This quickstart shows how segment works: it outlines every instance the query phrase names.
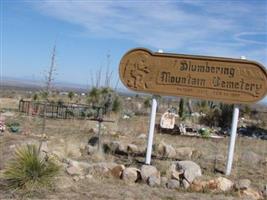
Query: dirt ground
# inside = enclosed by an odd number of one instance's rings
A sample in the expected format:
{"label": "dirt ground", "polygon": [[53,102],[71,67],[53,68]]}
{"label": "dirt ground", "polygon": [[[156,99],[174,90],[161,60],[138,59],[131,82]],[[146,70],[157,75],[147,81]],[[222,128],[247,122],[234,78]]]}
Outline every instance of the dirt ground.
{"label": "dirt ground", "polygon": [[[188,191],[180,190],[171,190],[163,188],[152,188],[142,183],[138,183],[129,185],[120,180],[97,176],[90,179],[85,179],[75,182],[62,170],[54,189],[32,197],[34,199],[38,199],[42,198],[47,199],[164,199],[168,200],[175,199],[194,199],[199,200],[210,199],[214,199],[218,200],[223,199],[238,199],[237,194],[233,193],[220,194],[204,193],[192,193]],[[214,177],[223,176],[227,157],[227,152],[229,137],[221,139],[209,139],[166,134],[159,133],[155,133],[154,143],[157,144],[163,141],[171,145],[176,148],[181,147],[191,147],[196,149],[196,155],[192,156],[192,160],[200,165],[204,177]],[[267,183],[267,141],[262,140],[237,136],[235,150],[235,156],[233,166],[232,173],[228,178],[233,181],[243,178],[250,179],[253,187],[259,190]],[[52,149],[63,149],[67,157],[74,158],[81,145],[86,145],[89,138],[97,134],[91,129],[96,129],[96,122],[85,120],[70,120],[48,119],[45,133],[48,139],[48,147]],[[5,117],[7,121],[18,121],[21,125],[21,133],[11,133],[0,136],[0,171],[4,168],[5,164],[11,157],[16,145],[31,143],[39,143],[41,136],[41,127],[42,119],[38,117],[29,116],[12,111],[14,115]],[[149,121],[148,117],[134,117],[130,119],[119,119],[118,116],[110,116],[110,118],[115,120],[115,123],[104,123],[105,128],[103,131],[103,141],[120,141],[126,143],[132,143],[142,148],[146,147],[146,138],[137,138],[141,134],[146,134]],[[101,161],[110,161],[131,166],[140,166],[144,161],[144,157],[121,156],[106,154]],[[152,158],[152,165],[155,165],[164,175],[172,160],[157,158]],[[13,193],[6,188],[3,182],[0,181],[0,199],[20,198],[19,194]],[[7,107],[16,108],[16,102],[11,103],[6,99],[1,102],[1,107]],[[94,158],[88,155],[83,155],[77,160],[84,160],[90,163],[94,162]],[[260,161],[256,162],[259,157]]]}

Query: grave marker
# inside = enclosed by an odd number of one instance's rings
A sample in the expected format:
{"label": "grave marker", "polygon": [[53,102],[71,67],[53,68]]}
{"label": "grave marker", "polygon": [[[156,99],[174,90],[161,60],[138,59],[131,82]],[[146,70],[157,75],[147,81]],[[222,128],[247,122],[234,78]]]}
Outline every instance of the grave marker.
{"label": "grave marker", "polygon": [[164,113],[161,118],[160,123],[160,127],[162,128],[169,129],[173,129],[175,125],[175,117],[177,117],[179,116],[174,113],[172,113],[168,111]]}

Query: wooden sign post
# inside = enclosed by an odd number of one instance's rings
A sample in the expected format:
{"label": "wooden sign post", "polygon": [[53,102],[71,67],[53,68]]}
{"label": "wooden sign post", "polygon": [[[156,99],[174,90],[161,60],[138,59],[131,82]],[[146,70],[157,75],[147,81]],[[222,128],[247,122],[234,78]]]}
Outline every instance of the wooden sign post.
{"label": "wooden sign post", "polygon": [[149,133],[148,136],[147,145],[147,149],[145,163],[149,165],[150,165],[151,159],[152,149],[153,141],[154,131],[156,115],[157,103],[156,99],[154,97],[152,100],[151,114],[150,119]]}
{"label": "wooden sign post", "polygon": [[153,94],[172,96],[184,96],[194,98],[219,101],[234,104],[247,104],[254,103],[264,98],[267,92],[267,73],[264,67],[260,64],[256,62],[242,59],[223,58],[219,57],[201,56],[163,53],[154,53],[146,49],[139,48],[128,51],[121,59],[119,69],[120,78],[125,86],[131,90]]}
{"label": "wooden sign post", "polygon": [[225,173],[227,176],[231,174],[232,165],[234,154],[234,150],[236,138],[237,132],[238,119],[239,113],[239,108],[236,104],[234,107],[232,119],[231,130],[230,135],[230,139],[228,151],[228,156],[227,160],[226,169]]}

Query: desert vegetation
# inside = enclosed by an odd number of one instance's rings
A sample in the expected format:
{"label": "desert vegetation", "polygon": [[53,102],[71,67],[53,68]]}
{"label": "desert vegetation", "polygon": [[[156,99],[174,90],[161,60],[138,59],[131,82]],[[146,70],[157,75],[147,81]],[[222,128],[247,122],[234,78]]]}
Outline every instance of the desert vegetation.
{"label": "desert vegetation", "polygon": [[13,189],[11,190],[22,192],[21,194],[24,196],[31,196],[35,192],[39,192],[44,189],[51,187],[53,183],[53,178],[58,174],[59,168],[55,162],[50,158],[46,157],[43,153],[43,156],[38,150],[37,146],[33,145],[26,145],[17,148],[14,153],[14,157],[9,160],[3,173],[3,177],[7,184],[8,188]]}
{"label": "desert vegetation", "polygon": [[[42,92],[35,91],[30,95],[22,91],[15,91],[13,95],[1,93],[1,119],[5,126],[5,131],[0,133],[1,160],[0,165],[0,194],[2,199],[27,197],[32,198],[62,199],[66,198],[119,199],[131,198],[136,199],[231,199],[235,198],[262,199],[266,193],[266,143],[266,108],[258,106],[241,106],[241,110],[233,168],[230,176],[224,176],[227,154],[229,138],[229,131],[232,114],[232,106],[209,101],[198,101],[185,98],[156,97],[159,105],[157,112],[155,134],[153,145],[152,162],[150,166],[144,165],[148,130],[149,116],[152,96],[143,95],[134,95],[120,94],[114,89],[105,86],[91,87],[84,96],[72,90],[63,94],[52,90],[49,96],[42,96]],[[49,105],[70,106],[74,107],[80,104],[88,106],[87,110],[80,111],[87,117],[78,118],[73,110],[67,110],[69,118],[50,117]],[[22,98],[33,103],[42,103],[47,102],[46,123],[45,131],[43,131],[43,112],[36,113],[30,112],[19,112],[19,103]],[[159,124],[162,114],[168,110],[176,115],[174,129],[170,130],[161,128]]]}

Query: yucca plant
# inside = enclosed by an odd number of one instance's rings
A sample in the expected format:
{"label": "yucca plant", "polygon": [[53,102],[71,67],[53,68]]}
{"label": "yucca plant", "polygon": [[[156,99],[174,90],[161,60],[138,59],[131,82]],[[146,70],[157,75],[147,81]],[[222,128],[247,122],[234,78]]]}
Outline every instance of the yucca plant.
{"label": "yucca plant", "polygon": [[52,160],[48,158],[42,157],[38,151],[38,148],[34,145],[25,145],[27,146],[22,146],[16,149],[14,156],[9,162],[6,167],[4,171],[3,177],[7,182],[8,186],[12,189],[19,190],[27,192],[33,192],[42,189],[49,188],[52,184],[53,179],[59,171],[59,166]]}

